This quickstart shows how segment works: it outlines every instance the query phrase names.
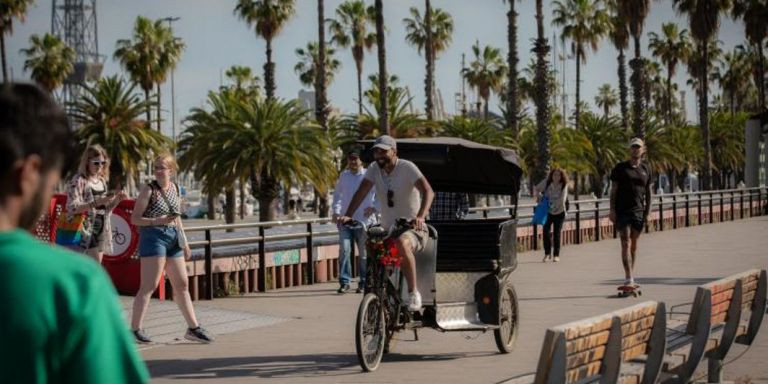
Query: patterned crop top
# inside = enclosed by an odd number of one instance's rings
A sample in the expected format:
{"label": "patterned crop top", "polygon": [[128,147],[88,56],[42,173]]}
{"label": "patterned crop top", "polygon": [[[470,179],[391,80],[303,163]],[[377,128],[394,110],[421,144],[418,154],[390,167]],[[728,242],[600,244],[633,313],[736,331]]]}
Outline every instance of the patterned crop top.
{"label": "patterned crop top", "polygon": [[181,200],[179,188],[175,183],[172,183],[174,188],[169,188],[167,192],[163,190],[156,181],[152,181],[149,185],[152,190],[147,207],[143,214],[143,217],[148,218],[154,218],[181,214]]}

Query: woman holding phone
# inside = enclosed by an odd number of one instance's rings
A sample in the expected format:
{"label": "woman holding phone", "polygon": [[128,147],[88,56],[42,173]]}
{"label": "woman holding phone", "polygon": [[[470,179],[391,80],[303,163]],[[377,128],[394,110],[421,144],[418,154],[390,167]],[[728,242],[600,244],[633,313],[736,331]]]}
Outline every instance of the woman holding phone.
{"label": "woman holding phone", "polygon": [[67,195],[66,214],[69,221],[73,220],[75,215],[86,214],[79,232],[81,240],[77,250],[85,253],[101,263],[105,252],[110,253],[112,248],[111,222],[110,218],[112,210],[123,200],[127,197],[122,191],[110,192],[107,186],[109,178],[109,157],[105,149],[99,145],[89,145],[82,154],[77,173],[67,183]]}
{"label": "woman holding phone", "polygon": [[180,217],[181,196],[178,185],[171,180],[177,169],[176,161],[171,154],[164,154],[157,157],[154,162],[155,180],[143,187],[136,201],[131,218],[133,224],[140,227],[139,252],[141,268],[141,284],[134,301],[131,325],[135,339],[142,344],[152,342],[142,328],[143,319],[148,307],[151,295],[155,290],[164,270],[171,281],[174,299],[187,323],[186,339],[206,343],[213,341],[213,337],[197,323],[189,292],[186,262],[191,255]]}

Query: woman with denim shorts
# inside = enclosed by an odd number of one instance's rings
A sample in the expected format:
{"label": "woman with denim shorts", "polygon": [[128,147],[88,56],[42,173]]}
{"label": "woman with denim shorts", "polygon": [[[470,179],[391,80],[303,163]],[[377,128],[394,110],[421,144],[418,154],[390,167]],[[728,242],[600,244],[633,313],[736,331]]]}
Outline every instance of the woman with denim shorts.
{"label": "woman with denim shorts", "polygon": [[185,339],[207,343],[213,341],[213,337],[204,330],[197,321],[189,293],[186,261],[191,255],[180,217],[181,198],[178,186],[170,180],[177,167],[175,160],[169,153],[157,157],[154,162],[155,180],[143,187],[136,201],[131,219],[133,224],[140,228],[139,252],[141,268],[141,283],[133,304],[131,327],[136,340],[141,343],[148,343],[152,341],[142,328],[142,322],[148,307],[150,298],[164,269],[171,282],[174,299],[188,324]]}

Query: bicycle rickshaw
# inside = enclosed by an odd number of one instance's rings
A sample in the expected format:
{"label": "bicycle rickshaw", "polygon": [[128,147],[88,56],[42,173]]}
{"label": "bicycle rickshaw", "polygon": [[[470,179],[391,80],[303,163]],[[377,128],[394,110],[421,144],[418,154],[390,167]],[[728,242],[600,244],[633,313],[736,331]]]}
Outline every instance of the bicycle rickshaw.
{"label": "bicycle rickshaw", "polygon": [[[417,339],[417,328],[431,328],[442,332],[493,331],[498,350],[502,353],[509,353],[514,346],[518,332],[518,302],[511,276],[517,265],[516,248],[516,207],[522,172],[515,151],[480,144],[456,138],[397,139],[398,157],[415,162],[435,191],[511,196],[514,207],[505,218],[497,218],[439,221],[428,221],[430,240],[424,250],[416,255],[417,279],[423,302],[422,311],[410,313],[404,301],[404,277],[399,273],[398,260],[393,244],[389,240],[408,227],[404,220],[399,220],[392,234],[380,227],[368,228],[367,275],[365,293],[358,310],[356,326],[356,346],[358,359],[364,371],[372,371],[378,368],[384,354],[388,352],[397,332],[412,330]],[[361,142],[370,148],[371,142]],[[371,157],[369,150],[363,155]]]}

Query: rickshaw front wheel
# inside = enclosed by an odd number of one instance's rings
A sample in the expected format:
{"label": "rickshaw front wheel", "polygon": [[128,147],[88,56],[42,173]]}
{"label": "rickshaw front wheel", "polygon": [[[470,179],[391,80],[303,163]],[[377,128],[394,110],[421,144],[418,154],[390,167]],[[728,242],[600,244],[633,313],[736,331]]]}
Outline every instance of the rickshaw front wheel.
{"label": "rickshaw front wheel", "polygon": [[511,282],[506,282],[502,287],[500,294],[499,317],[499,328],[494,331],[494,337],[498,348],[501,353],[510,353],[514,348],[518,333],[519,319],[518,302],[515,290]]}
{"label": "rickshaw front wheel", "polygon": [[381,301],[378,296],[372,293],[368,293],[364,297],[359,307],[355,331],[356,339],[356,348],[358,360],[364,371],[368,372],[376,370],[382,358],[384,351],[386,337],[385,332],[385,322],[384,309]]}

